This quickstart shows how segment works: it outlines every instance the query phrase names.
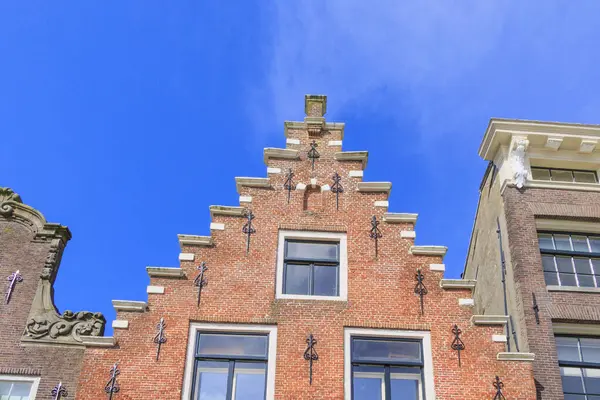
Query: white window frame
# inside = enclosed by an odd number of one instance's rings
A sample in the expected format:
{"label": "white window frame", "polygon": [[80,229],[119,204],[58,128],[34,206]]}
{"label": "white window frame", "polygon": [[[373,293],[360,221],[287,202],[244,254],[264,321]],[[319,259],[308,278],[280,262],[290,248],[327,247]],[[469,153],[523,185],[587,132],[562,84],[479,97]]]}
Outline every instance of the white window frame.
{"label": "white window frame", "polygon": [[40,381],[40,377],[29,376],[17,375],[10,375],[0,374],[0,381],[24,382],[32,383],[32,385],[29,396],[29,400],[35,400],[39,385]]}
{"label": "white window frame", "polygon": [[344,328],[344,386],[345,400],[351,400],[352,388],[352,359],[351,348],[352,338],[360,337],[379,338],[383,339],[388,338],[400,339],[404,338],[409,339],[420,339],[422,344],[423,356],[423,383],[425,390],[425,399],[430,400],[435,400],[435,391],[433,371],[433,363],[431,343],[431,336],[429,331],[417,331],[401,330],[379,329],[357,328]]}
{"label": "white window frame", "polygon": [[277,339],[277,327],[268,325],[232,324],[210,323],[191,323],[189,331],[188,344],[184,376],[182,395],[182,400],[189,400],[191,396],[191,392],[192,382],[194,378],[195,350],[197,335],[200,332],[243,333],[260,333],[268,335],[268,349],[266,395],[266,400],[274,400]]}
{"label": "white window frame", "polygon": [[[348,270],[347,247],[347,234],[339,232],[291,231],[293,230],[280,230],[278,238],[277,263],[276,276],[276,299],[322,300],[343,301],[347,301],[348,297]],[[289,294],[283,294],[285,240],[294,240],[339,242],[339,296],[334,296],[307,295]]]}

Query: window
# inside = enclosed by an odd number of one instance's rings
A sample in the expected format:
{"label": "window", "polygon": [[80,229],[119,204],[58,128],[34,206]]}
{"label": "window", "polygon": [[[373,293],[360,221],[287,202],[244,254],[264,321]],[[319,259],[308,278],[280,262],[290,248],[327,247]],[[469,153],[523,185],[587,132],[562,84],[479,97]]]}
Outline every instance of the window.
{"label": "window", "polygon": [[183,394],[183,398],[195,400],[272,400],[274,396],[274,380],[276,337],[276,328],[268,326],[215,324],[200,324],[196,323],[191,326]]}
{"label": "window", "polygon": [[564,396],[564,400],[595,400],[600,399],[600,338],[582,337],[574,337],[556,336],[556,343],[561,374]]}
{"label": "window", "polygon": [[347,300],[347,253],[346,233],[313,232],[299,231],[280,231],[279,238],[276,293],[278,298],[322,300]]}
{"label": "window", "polygon": [[532,167],[531,169],[533,180],[539,180],[565,182],[592,183],[598,183],[597,172],[592,171],[573,170],[563,169]]}
{"label": "window", "polygon": [[4,375],[0,375],[0,400],[35,400],[37,389],[39,382],[39,378]]}
{"label": "window", "polygon": [[600,236],[588,236],[584,234],[574,234],[558,233],[538,233],[539,246],[542,256],[542,263],[546,284],[551,285],[587,287],[600,287]]}
{"label": "window", "polygon": [[383,330],[375,329],[345,328],[345,345],[346,349],[345,362],[346,385],[345,390],[347,400],[421,400],[435,398],[432,370],[432,362],[430,338],[429,332]]}

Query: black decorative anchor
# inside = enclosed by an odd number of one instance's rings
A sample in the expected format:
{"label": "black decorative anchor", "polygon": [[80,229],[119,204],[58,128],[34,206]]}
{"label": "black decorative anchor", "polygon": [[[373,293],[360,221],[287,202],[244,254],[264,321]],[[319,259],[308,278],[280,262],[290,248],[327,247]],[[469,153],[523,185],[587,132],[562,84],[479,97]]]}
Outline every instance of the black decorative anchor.
{"label": "black decorative anchor", "polygon": [[343,187],[340,182],[341,181],[341,177],[336,171],[332,179],[333,179],[333,183],[331,189],[332,192],[336,194],[336,210],[339,210],[339,193],[343,193],[344,191]]}
{"label": "black decorative anchor", "polygon": [[23,278],[19,270],[18,270],[13,273],[6,278],[9,282],[8,288],[5,297],[5,304],[8,304],[9,302],[16,283],[19,283],[23,281]]}
{"label": "black decorative anchor", "polygon": [[65,386],[62,385],[62,382],[60,382],[51,390],[52,400],[60,400],[60,399],[68,397],[68,393]]}
{"label": "black decorative anchor", "polygon": [[289,205],[292,190],[294,185],[293,186],[293,181],[294,173],[293,173],[291,168],[290,168],[287,175],[286,176],[286,180],[284,183],[284,187],[288,192],[287,198],[287,202]]}
{"label": "black decorative anchor", "polygon": [[244,225],[242,229],[243,233],[247,234],[246,253],[247,255],[249,252],[250,245],[251,235],[255,233],[256,231],[252,226],[252,221],[255,217],[251,210],[250,210],[246,212],[247,221]]}
{"label": "black decorative anchor", "polygon": [[304,353],[304,359],[309,361],[309,384],[312,385],[313,367],[313,361],[317,361],[319,357],[314,347],[316,345],[317,341],[311,333],[306,339],[307,347]]}
{"label": "black decorative anchor", "polygon": [[110,378],[106,385],[105,386],[104,390],[109,396],[109,400],[113,400],[113,395],[119,392],[120,391],[120,387],[117,381],[117,376],[120,375],[120,371],[118,368],[118,363],[115,363],[111,369],[109,373],[110,373]]}
{"label": "black decorative anchor", "polygon": [[166,343],[167,339],[165,335],[165,326],[164,318],[161,317],[161,318],[159,322],[156,327],[157,329],[157,333],[154,338],[153,340],[155,344],[157,344],[156,362],[157,361],[159,360],[160,351],[161,347],[162,344]]}
{"label": "black decorative anchor", "polygon": [[312,162],[312,170],[314,170],[315,160],[321,157],[320,156],[320,155],[316,148],[318,145],[314,139],[310,145],[311,147],[307,154],[307,156]]}
{"label": "black decorative anchor", "polygon": [[375,240],[375,258],[377,258],[378,254],[378,239],[382,237],[382,234],[378,226],[381,223],[377,220],[376,216],[373,216],[371,222],[370,238]]}
{"label": "black decorative anchor", "polygon": [[453,350],[457,351],[458,355],[458,360],[459,368],[461,365],[461,359],[460,352],[464,350],[465,350],[465,345],[463,341],[461,340],[460,336],[462,332],[455,323],[452,329],[452,333],[453,333],[455,337],[451,345],[452,350]]}
{"label": "black decorative anchor", "polygon": [[533,303],[533,307],[532,307],[535,314],[535,316],[536,324],[540,325],[539,311],[539,307],[537,303],[536,296],[534,292],[532,292]]}
{"label": "black decorative anchor", "polygon": [[496,392],[495,396],[492,400],[506,400],[506,399],[502,392],[504,385],[498,376],[496,376],[493,385],[496,390]]}
{"label": "black decorative anchor", "polygon": [[201,294],[202,290],[207,284],[208,283],[206,278],[205,277],[205,273],[208,268],[205,262],[201,262],[201,264],[197,267],[198,273],[194,280],[194,286],[198,288],[197,306],[199,307],[201,298]]}
{"label": "black decorative anchor", "polygon": [[417,269],[417,272],[415,276],[417,283],[414,290],[415,294],[420,295],[421,315],[424,315],[424,301],[423,296],[427,294],[429,292],[428,291],[423,282],[424,280],[424,276],[421,272],[421,269]]}

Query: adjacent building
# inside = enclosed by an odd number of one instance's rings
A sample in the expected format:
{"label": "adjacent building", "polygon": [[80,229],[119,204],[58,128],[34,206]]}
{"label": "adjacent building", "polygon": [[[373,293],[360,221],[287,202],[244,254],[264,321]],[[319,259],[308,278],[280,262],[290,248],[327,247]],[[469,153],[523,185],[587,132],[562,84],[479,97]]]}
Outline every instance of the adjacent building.
{"label": "adjacent building", "polygon": [[490,163],[481,183],[479,203],[464,274],[465,279],[478,281],[474,291],[474,313],[485,315],[509,315],[509,323],[506,327],[507,351],[530,352],[535,354],[534,374],[538,399],[592,400],[600,398],[600,185],[597,178],[600,165],[600,126],[497,119],[491,119],[478,154]]}
{"label": "adjacent building", "polygon": [[67,227],[53,223],[48,223],[40,212],[23,203],[20,196],[9,188],[0,188],[0,272],[2,297],[0,301],[0,400],[49,400],[75,396],[86,343],[95,344],[94,339],[102,342],[105,322],[104,317],[100,313],[66,311],[59,313],[53,303],[53,285],[64,249],[72,234]]}
{"label": "adjacent building", "polygon": [[[342,151],[345,124],[325,121],[327,99],[323,96],[306,96],[304,121],[284,123],[286,147],[263,149],[267,177],[236,177],[239,205],[211,206],[210,236],[178,235],[181,248],[178,267],[146,267],[150,280],[147,300],[113,300],[118,318],[112,323],[114,337],[88,338],[77,393],[77,399],[192,399],[196,400],[319,399],[373,400],[378,399],[513,399],[532,400],[536,398],[530,344],[526,342],[525,317],[519,317],[515,311],[526,308],[523,300],[511,300],[510,311],[522,337],[520,347],[507,347],[508,313],[495,307],[497,282],[487,276],[488,264],[483,263],[478,274],[491,282],[490,298],[475,281],[470,263],[467,268],[468,279],[444,279],[446,247],[415,245],[417,214],[390,212],[388,199],[392,183],[363,181],[368,151]],[[547,308],[549,293],[539,290],[540,317],[550,318]],[[497,169],[493,200],[500,204],[501,169]],[[596,315],[589,306],[576,315]],[[14,328],[20,340],[15,345],[22,346],[21,330]],[[552,330],[546,319],[540,329]],[[508,233],[504,227],[505,246],[509,246]],[[595,207],[577,206],[592,213]],[[508,284],[510,291],[517,292],[516,284]],[[414,190],[405,182],[404,192]],[[535,227],[530,241],[537,241]]]}

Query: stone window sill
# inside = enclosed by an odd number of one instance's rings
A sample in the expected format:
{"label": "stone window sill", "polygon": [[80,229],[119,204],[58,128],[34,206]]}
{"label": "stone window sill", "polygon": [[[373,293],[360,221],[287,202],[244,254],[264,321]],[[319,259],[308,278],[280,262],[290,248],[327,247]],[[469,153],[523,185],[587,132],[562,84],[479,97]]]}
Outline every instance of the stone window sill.
{"label": "stone window sill", "polygon": [[570,292],[593,293],[600,293],[600,288],[592,287],[584,287],[568,286],[548,285],[546,289],[550,292]]}

